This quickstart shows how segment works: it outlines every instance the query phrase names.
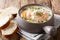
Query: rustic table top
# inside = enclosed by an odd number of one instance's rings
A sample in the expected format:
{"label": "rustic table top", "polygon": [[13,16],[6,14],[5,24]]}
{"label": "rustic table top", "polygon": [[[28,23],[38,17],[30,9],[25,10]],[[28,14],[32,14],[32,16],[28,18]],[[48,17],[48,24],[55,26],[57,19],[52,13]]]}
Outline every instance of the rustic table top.
{"label": "rustic table top", "polygon": [[[19,8],[27,4],[32,4],[33,3],[37,4],[41,4],[49,6],[51,9],[52,7],[51,3],[52,4],[51,0],[0,0],[0,9],[2,9],[12,6]],[[2,40],[24,40],[24,38],[23,38],[19,35],[16,33],[13,35],[7,38],[2,36],[0,31],[0,40],[2,37]],[[59,40],[60,36],[58,35],[59,36],[56,35],[56,37],[52,37],[48,40],[55,40],[55,39]],[[59,34],[59,31],[58,32],[57,34]],[[60,30],[59,28],[58,31],[59,30]]]}

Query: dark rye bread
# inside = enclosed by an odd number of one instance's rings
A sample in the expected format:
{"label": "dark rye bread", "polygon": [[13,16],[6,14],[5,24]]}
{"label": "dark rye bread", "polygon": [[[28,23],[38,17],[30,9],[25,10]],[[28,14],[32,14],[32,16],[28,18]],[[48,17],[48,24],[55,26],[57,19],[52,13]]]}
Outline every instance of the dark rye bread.
{"label": "dark rye bread", "polygon": [[17,24],[13,21],[10,21],[10,23],[7,28],[5,28],[1,30],[2,34],[2,35],[7,37],[12,35],[17,32],[18,28]]}

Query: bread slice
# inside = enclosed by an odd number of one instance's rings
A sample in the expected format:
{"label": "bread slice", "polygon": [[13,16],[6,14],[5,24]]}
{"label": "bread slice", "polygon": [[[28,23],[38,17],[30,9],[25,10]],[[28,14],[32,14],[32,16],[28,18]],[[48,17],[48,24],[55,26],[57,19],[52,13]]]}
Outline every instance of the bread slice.
{"label": "bread slice", "polygon": [[18,8],[14,7],[7,7],[9,8],[5,8],[5,12],[3,13],[5,13],[13,15],[13,17],[17,17],[16,16],[18,12]]}
{"label": "bread slice", "polygon": [[18,28],[17,24],[13,21],[11,21],[8,27],[4,29],[1,30],[3,36],[9,36],[15,33],[16,31],[17,33]]}
{"label": "bread slice", "polygon": [[2,29],[6,28],[9,24],[11,19],[12,19],[12,15],[10,15],[2,13],[1,15],[0,13],[0,29]]}
{"label": "bread slice", "polygon": [[18,12],[18,8],[14,7],[7,7],[9,8],[2,9],[0,10],[0,14],[5,14],[12,15],[12,19],[15,18]]}

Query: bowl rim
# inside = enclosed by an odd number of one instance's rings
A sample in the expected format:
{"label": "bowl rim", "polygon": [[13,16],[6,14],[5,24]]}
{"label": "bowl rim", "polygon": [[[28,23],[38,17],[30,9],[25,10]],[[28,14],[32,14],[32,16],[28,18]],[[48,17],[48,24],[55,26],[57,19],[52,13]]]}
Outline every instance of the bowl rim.
{"label": "bowl rim", "polygon": [[[24,21],[30,24],[44,24],[51,20],[51,18],[54,17],[54,14],[51,8],[45,5],[41,4],[28,4],[23,6],[19,9],[18,14],[18,16]],[[50,9],[52,13],[52,16],[47,22],[41,23],[35,23],[27,22],[26,20],[22,19],[20,15],[22,14],[20,13],[22,9],[28,6],[33,6],[31,5],[36,6],[42,6]]]}

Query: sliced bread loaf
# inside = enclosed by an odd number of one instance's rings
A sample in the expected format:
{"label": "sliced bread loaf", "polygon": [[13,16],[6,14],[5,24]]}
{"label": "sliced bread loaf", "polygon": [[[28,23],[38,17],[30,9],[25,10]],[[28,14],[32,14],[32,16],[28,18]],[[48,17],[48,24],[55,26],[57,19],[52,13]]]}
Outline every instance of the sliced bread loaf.
{"label": "sliced bread loaf", "polygon": [[8,27],[4,29],[1,30],[3,36],[9,36],[15,33],[16,31],[17,33],[18,28],[17,24],[13,21],[11,21]]}
{"label": "sliced bread loaf", "polygon": [[3,13],[5,13],[13,15],[13,17],[17,17],[16,16],[18,12],[18,8],[14,7],[7,7],[9,8],[5,8],[5,12]]}
{"label": "sliced bread loaf", "polygon": [[1,15],[0,13],[0,29],[2,29],[6,28],[9,24],[11,19],[12,19],[12,15],[10,15],[2,13]]}

